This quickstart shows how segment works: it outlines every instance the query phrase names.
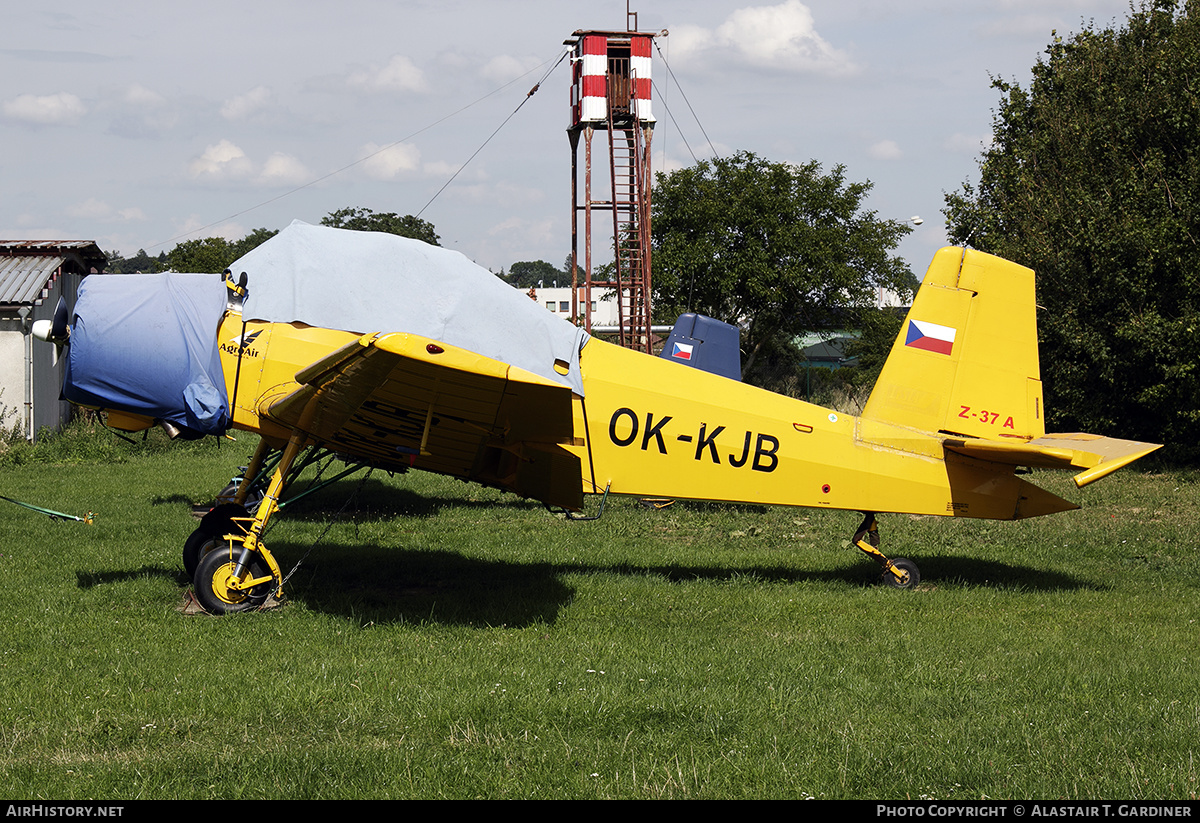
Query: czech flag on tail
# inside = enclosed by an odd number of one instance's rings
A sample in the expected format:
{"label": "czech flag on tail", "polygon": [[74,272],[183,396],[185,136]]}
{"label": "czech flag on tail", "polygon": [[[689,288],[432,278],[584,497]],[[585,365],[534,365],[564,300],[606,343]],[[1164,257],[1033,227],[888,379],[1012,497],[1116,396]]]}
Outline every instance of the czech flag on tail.
{"label": "czech flag on tail", "polygon": [[693,345],[674,342],[671,356],[674,358],[684,360],[690,360],[693,352]]}
{"label": "czech flag on tail", "polygon": [[951,354],[957,329],[925,321],[910,320],[906,335],[905,346],[947,355]]}

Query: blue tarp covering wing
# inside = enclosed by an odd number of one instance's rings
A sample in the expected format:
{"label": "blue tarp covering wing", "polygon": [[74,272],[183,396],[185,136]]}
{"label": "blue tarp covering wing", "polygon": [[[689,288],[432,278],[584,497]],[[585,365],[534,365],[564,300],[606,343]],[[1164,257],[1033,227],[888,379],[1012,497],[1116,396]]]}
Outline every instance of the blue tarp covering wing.
{"label": "blue tarp covering wing", "polygon": [[515,366],[572,388],[578,396],[584,395],[578,357],[589,337],[586,332],[552,313],[460,253],[388,233],[348,231],[296,221],[230,266],[235,278],[245,271],[249,280],[249,294],[242,309],[246,318],[285,323],[300,321],[309,325],[361,333],[404,331],[454,345]]}
{"label": "blue tarp covering wing", "polygon": [[217,346],[217,328],[226,307],[226,289],[220,276],[209,274],[148,274],[140,275],[93,275],[83,279],[74,312],[63,398],[87,406],[113,408],[171,422],[197,434],[220,434],[230,426],[228,404]]}

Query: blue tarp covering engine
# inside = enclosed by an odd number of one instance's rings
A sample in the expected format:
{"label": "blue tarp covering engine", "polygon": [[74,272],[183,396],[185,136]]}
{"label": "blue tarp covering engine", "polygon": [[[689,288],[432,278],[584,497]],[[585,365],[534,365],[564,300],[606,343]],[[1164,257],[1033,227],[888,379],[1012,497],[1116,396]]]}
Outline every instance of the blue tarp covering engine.
{"label": "blue tarp covering engine", "polygon": [[85,406],[113,408],[167,421],[197,434],[220,434],[230,426],[227,396],[217,346],[217,329],[227,303],[227,290],[218,274],[163,274],[93,275],[83,279],[74,312],[63,392],[63,398]]}
{"label": "blue tarp covering engine", "polygon": [[[245,318],[286,323],[295,322],[359,333],[405,332],[435,339],[513,365],[572,388],[581,397],[583,393],[579,364],[580,350],[589,338],[585,331],[554,315],[460,253],[386,233],[350,231],[296,222],[231,265],[234,280],[247,273],[249,293],[242,310]],[[565,375],[555,368],[556,360],[565,366]]]}

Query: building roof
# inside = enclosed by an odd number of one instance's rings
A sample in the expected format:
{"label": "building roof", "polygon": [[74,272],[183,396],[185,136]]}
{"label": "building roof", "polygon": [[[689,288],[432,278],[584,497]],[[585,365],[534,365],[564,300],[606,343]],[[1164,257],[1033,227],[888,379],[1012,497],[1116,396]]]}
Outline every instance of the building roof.
{"label": "building roof", "polygon": [[93,241],[30,241],[0,240],[0,304],[38,304],[48,296],[50,290],[61,271],[86,274],[93,270],[102,270],[107,261],[106,256]]}

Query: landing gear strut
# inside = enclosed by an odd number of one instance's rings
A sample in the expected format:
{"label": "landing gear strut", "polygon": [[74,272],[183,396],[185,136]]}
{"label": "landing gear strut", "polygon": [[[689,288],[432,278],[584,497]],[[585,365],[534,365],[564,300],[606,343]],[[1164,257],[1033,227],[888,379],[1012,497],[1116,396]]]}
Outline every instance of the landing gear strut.
{"label": "landing gear strut", "polygon": [[915,588],[920,583],[920,575],[917,565],[911,560],[904,558],[889,559],[878,548],[880,541],[877,521],[874,513],[866,512],[862,523],[853,538],[853,543],[863,552],[880,564],[883,570],[881,580],[883,584],[896,588],[905,589]]}
{"label": "landing gear strut", "polygon": [[[239,516],[232,509],[225,509],[219,523],[211,523],[209,528],[222,533],[198,536],[194,532],[185,551],[185,562],[194,561],[193,579],[197,600],[209,613],[222,614],[256,608],[264,604],[271,594],[278,594],[284,578],[275,559],[260,539],[266,523],[278,508],[278,501],[293,462],[307,439],[301,431],[295,430],[253,515]],[[244,479],[247,489],[260,468],[267,448],[263,440]],[[242,499],[228,506],[242,509]],[[239,498],[245,491],[239,489]]]}

